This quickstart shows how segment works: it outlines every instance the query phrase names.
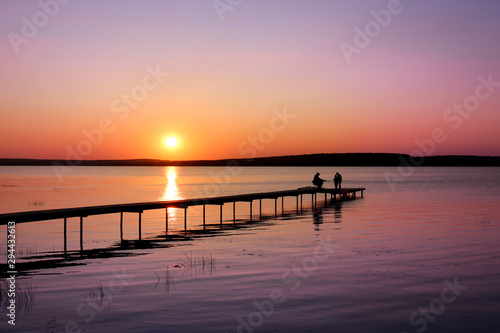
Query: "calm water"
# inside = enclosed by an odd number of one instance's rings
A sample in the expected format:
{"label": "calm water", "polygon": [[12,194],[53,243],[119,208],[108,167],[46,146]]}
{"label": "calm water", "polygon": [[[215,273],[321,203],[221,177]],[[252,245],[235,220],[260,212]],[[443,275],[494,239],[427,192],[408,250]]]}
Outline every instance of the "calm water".
{"label": "calm water", "polygon": [[[343,175],[345,187],[366,187],[365,198],[328,204],[318,195],[318,210],[312,210],[310,196],[303,196],[303,211],[296,214],[295,197],[278,200],[279,217],[274,218],[274,200],[263,200],[263,221],[259,222],[259,202],[253,204],[253,224],[248,223],[250,211],[248,202],[236,204],[237,228],[232,228],[232,205],[223,206],[224,230],[218,230],[219,206],[207,206],[208,231],[203,232],[201,207],[188,208],[189,238],[175,231],[183,228],[184,210],[169,209],[169,236],[165,235],[165,210],[147,211],[143,214],[142,242],[138,242],[137,214],[126,213],[124,219],[124,244],[120,243],[118,214],[85,218],[83,251],[79,251],[79,220],[68,219],[67,251],[64,253],[63,222],[58,220],[16,225],[16,262],[28,269],[15,281],[20,300],[15,327],[8,324],[4,313],[0,325],[1,332],[362,332],[499,332],[500,325],[500,168],[420,168],[402,178],[392,191],[384,175],[387,171],[398,175],[398,168],[315,168],[133,167],[75,167],[59,181],[50,167],[0,167],[0,213],[8,212],[131,202],[164,200],[292,189],[309,185],[315,171],[330,181],[337,170]],[[6,288],[2,283],[2,312],[6,311]],[[6,244],[1,241],[1,262],[6,263]],[[2,225],[0,238],[5,239],[6,227]]]}

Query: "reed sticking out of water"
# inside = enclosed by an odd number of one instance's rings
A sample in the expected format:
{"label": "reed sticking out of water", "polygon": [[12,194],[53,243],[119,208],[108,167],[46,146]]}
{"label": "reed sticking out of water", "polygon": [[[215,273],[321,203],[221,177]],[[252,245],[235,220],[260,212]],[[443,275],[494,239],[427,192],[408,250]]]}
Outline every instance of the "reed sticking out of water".
{"label": "reed sticking out of water", "polygon": [[[16,246],[16,259],[24,257],[24,256],[36,254],[38,253],[37,246],[35,246],[34,249],[25,247],[26,248],[17,248]],[[5,255],[6,257],[8,253],[6,247],[4,250],[0,252],[0,255]]]}
{"label": "reed sticking out of water", "polygon": [[35,200],[34,201],[30,201],[29,200],[28,205],[38,206],[42,206],[46,204],[45,203],[43,200]]}
{"label": "reed sticking out of water", "polygon": [[[100,308],[102,309],[105,302],[106,295],[101,281],[97,282],[97,287],[90,288],[87,298],[89,302],[96,304]],[[108,309],[110,306],[110,302],[108,299],[107,304],[108,302]]]}
{"label": "reed sticking out of water", "polygon": [[210,270],[210,276],[215,271],[216,263],[216,259],[211,255],[194,255],[194,257],[192,252],[189,254],[183,251],[182,252],[184,256],[184,261],[183,265],[186,269],[191,271],[194,270],[196,274],[200,271],[205,274],[205,269]]}
{"label": "reed sticking out of water", "polygon": [[490,225],[490,221],[488,218],[484,218],[480,220],[475,219],[475,224],[481,225],[481,226],[486,228],[492,226]]}
{"label": "reed sticking out of water", "polygon": [[[168,294],[169,294],[171,284],[175,289],[175,282],[174,277],[175,275],[175,271],[171,272],[168,268],[166,269],[168,270],[164,271],[165,283],[165,293]],[[157,281],[155,285],[154,290],[155,290],[159,283],[160,283],[161,279],[155,269],[154,271],[157,277]]]}
{"label": "reed sticking out of water", "polygon": [[168,295],[169,293],[171,284],[175,287],[174,277],[175,273],[175,271],[171,273],[168,268],[166,269],[168,270],[164,271],[165,279],[165,291]]}
{"label": "reed sticking out of water", "polygon": [[[23,287],[20,285],[16,285],[15,295],[16,307],[18,313],[22,313],[27,314],[31,313],[34,308],[36,308],[35,297],[36,288],[30,285],[26,285]],[[10,302],[11,297],[9,295],[9,288],[7,280],[5,278],[4,284],[0,284],[0,305],[3,311],[5,311]]]}

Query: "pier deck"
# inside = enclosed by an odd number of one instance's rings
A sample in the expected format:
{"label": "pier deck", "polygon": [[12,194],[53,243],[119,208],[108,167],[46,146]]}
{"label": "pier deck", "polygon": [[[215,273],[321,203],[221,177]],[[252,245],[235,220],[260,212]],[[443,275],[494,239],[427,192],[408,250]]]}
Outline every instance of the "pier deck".
{"label": "pier deck", "polygon": [[134,213],[141,213],[146,210],[150,210],[166,208],[182,208],[186,209],[191,206],[210,205],[224,205],[225,203],[244,202],[253,202],[254,200],[271,199],[275,199],[293,196],[298,197],[305,194],[311,194],[315,196],[319,193],[329,194],[335,197],[345,195],[355,198],[357,192],[361,192],[362,198],[365,188],[349,188],[335,189],[309,187],[293,190],[289,190],[225,196],[206,198],[187,199],[168,201],[144,202],[136,203],[93,206],[43,210],[0,214],[0,225],[7,225],[8,221],[13,221],[17,224],[20,223],[49,220],[77,217],[85,217],[93,215],[97,215],[129,212]]}

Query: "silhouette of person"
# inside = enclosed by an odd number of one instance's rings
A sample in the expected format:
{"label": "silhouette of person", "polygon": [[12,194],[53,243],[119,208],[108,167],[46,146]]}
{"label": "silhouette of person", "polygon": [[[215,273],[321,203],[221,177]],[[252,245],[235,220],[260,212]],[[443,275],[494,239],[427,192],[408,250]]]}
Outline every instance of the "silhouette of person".
{"label": "silhouette of person", "polygon": [[334,177],[334,182],[335,188],[336,190],[338,185],[338,188],[341,188],[342,178],[342,176],[337,172]]}
{"label": "silhouette of person", "polygon": [[325,180],[324,180],[319,177],[320,173],[316,173],[312,181],[313,184],[319,188],[321,188]]}

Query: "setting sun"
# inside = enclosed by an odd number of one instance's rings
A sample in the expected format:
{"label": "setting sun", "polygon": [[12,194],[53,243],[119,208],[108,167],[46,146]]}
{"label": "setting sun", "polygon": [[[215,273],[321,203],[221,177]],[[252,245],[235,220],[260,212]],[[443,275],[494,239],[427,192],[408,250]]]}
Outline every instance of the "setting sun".
{"label": "setting sun", "polygon": [[169,147],[172,148],[176,146],[177,146],[178,143],[177,138],[173,137],[169,137],[165,140],[165,144]]}

